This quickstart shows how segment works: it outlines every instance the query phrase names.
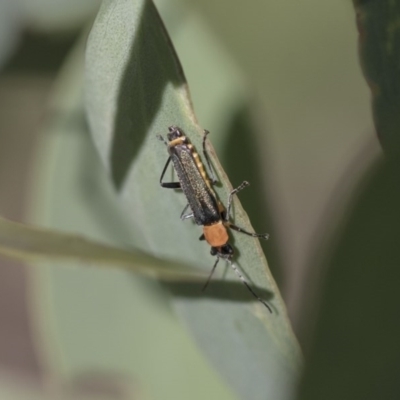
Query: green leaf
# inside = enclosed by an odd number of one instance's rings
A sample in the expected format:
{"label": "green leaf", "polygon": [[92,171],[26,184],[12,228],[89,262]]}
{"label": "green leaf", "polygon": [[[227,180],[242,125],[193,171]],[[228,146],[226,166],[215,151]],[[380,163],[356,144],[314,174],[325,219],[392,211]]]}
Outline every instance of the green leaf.
{"label": "green leaf", "polygon": [[392,399],[400,398],[400,390],[398,382],[398,372],[400,368],[400,323],[398,310],[400,299],[398,284],[400,280],[400,253],[399,249],[400,231],[398,222],[400,218],[400,189],[398,183],[399,169],[382,159],[370,169],[361,185],[343,222],[342,227],[337,233],[337,241],[331,257],[324,259],[321,268],[327,267],[326,279],[321,289],[322,298],[311,348],[299,399],[310,400],[325,399],[357,400]]}
{"label": "green leaf", "polygon": [[[86,59],[86,107],[92,134],[98,150],[111,178],[126,213],[131,216],[132,223],[142,235],[135,244],[144,251],[151,251],[159,256],[197,265],[208,272],[214,262],[206,245],[197,240],[202,231],[189,222],[180,222],[179,215],[186,203],[183,195],[159,188],[159,177],[167,157],[165,146],[156,139],[156,134],[165,134],[168,126],[175,124],[183,128],[197,148],[201,148],[202,130],[195,119],[182,70],[156,10],[150,1],[125,0],[120,2],[104,1],[89,38]],[[300,353],[287,318],[285,307],[268,267],[259,244],[256,240],[239,234],[232,234],[237,253],[236,262],[256,286],[259,293],[269,301],[274,311],[272,315],[248,293],[230,270],[226,281],[214,282],[204,295],[199,293],[199,286],[171,285],[177,308],[205,352],[228,382],[242,398],[251,399],[270,397],[276,399],[286,399],[292,391],[301,361]],[[211,159],[221,184],[217,191],[223,202],[232,187],[210,146]],[[252,231],[246,213],[235,199],[235,223]],[[213,93],[202,101],[214,104],[212,112],[227,115],[227,105],[215,103],[218,97]],[[216,60],[204,52],[203,63],[197,66],[198,73],[204,74]],[[178,12],[170,26],[177,37],[184,34],[179,28]],[[185,34],[196,41],[189,25]],[[190,45],[196,49],[197,44],[194,40]],[[213,49],[214,44],[211,40],[207,45]],[[218,133],[214,132],[215,140],[218,143]]]}
{"label": "green leaf", "polygon": [[123,400],[130,400],[137,397],[138,390],[120,377],[104,374],[80,377],[80,380],[64,382],[54,382],[50,390],[29,378],[25,376],[20,376],[4,369],[0,382],[0,398],[3,400],[52,400],[56,398],[64,400],[114,400],[117,398]]}
{"label": "green leaf", "polygon": [[25,3],[21,8],[23,10],[25,21],[28,21],[30,29],[35,31],[52,33],[57,32],[66,32],[78,29],[82,27],[89,20],[95,15],[101,2],[100,0],[87,0],[83,2],[76,0],[60,0],[56,3],[50,0],[33,0]]}
{"label": "green leaf", "polygon": [[193,279],[207,276],[200,271],[192,270],[187,266],[174,262],[167,263],[143,253],[130,251],[95,242],[77,235],[73,235],[26,225],[8,220],[0,217],[0,254],[23,261],[46,260],[56,260],[90,262],[106,266],[119,266],[148,277],[168,280]]}
{"label": "green leaf", "polygon": [[395,0],[368,1],[358,0],[353,0],[356,10],[359,35],[360,58],[364,74],[371,91],[373,100],[373,112],[375,125],[378,136],[384,149],[387,154],[395,154],[398,158],[400,151],[400,73],[400,3]]}
{"label": "green leaf", "polygon": [[17,45],[18,41],[19,33],[22,28],[21,26],[20,9],[16,3],[12,2],[2,2],[0,5],[0,67],[2,67],[8,59],[13,53]]}
{"label": "green leaf", "polygon": [[[121,269],[99,268],[92,262],[70,262],[66,265],[54,260],[31,270],[32,319],[40,330],[38,337],[40,354],[48,368],[63,380],[83,382],[87,378],[101,375],[121,377],[137,391],[141,398],[162,399],[168,398],[200,400],[213,397],[223,400],[236,398],[206,361],[170,307],[170,296],[157,281]],[[68,232],[77,232],[101,242],[128,249],[143,240],[142,231],[134,227],[130,220],[130,213],[123,210],[91,140],[83,112],[83,75],[85,36],[70,55],[57,80],[36,159],[34,195],[31,217],[36,224]]]}

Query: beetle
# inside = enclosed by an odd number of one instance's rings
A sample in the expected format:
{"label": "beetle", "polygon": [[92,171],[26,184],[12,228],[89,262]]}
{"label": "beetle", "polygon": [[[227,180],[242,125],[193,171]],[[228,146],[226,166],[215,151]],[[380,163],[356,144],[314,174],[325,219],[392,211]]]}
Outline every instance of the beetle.
{"label": "beetle", "polygon": [[[266,306],[268,310],[272,313],[271,307],[255,293],[232,261],[234,250],[229,241],[228,228],[256,238],[268,239],[269,235],[249,232],[231,222],[230,218],[233,196],[250,184],[246,181],[230,192],[226,209],[218,198],[213,187],[216,182],[206,148],[206,141],[209,131],[205,130],[202,143],[203,153],[212,177],[209,176],[199,154],[182,129],[176,126],[170,126],[166,141],[161,135],[156,136],[167,146],[169,156],[160,178],[160,184],[163,188],[176,189],[182,189],[187,199],[188,203],[181,214],[182,221],[193,217],[195,224],[203,226],[203,232],[199,239],[204,240],[211,246],[211,255],[218,257],[203,288],[205,290],[221,258],[227,261],[247,288],[257,300]],[[179,182],[162,182],[171,160],[178,177]],[[189,207],[191,212],[184,214]]]}

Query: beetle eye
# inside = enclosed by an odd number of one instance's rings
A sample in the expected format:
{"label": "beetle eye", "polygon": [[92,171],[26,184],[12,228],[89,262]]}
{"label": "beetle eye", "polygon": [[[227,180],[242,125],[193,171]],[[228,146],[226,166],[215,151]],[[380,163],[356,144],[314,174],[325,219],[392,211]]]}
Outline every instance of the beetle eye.
{"label": "beetle eye", "polygon": [[211,249],[210,254],[214,256],[217,255],[218,251],[217,248],[213,247],[211,247]]}

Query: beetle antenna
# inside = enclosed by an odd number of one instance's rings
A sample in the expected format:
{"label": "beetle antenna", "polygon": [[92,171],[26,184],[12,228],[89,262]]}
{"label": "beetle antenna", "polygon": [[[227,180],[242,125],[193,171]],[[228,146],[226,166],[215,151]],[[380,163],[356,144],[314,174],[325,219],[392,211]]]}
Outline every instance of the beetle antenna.
{"label": "beetle antenna", "polygon": [[269,311],[272,315],[272,310],[270,306],[262,299],[258,296],[247,282],[238,269],[232,262],[231,260],[227,259],[227,260],[239,278],[242,282],[257,300],[263,304]]}
{"label": "beetle antenna", "polygon": [[202,289],[202,292],[204,292],[208,285],[211,279],[214,272],[219,261],[219,257],[217,257],[216,261],[207,280]]}

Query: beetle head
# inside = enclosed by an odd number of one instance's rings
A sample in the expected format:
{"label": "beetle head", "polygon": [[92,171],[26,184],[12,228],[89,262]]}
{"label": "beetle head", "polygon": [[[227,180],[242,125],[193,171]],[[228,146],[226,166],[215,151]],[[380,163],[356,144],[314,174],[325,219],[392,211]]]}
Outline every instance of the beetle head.
{"label": "beetle head", "polygon": [[168,128],[169,132],[167,135],[167,136],[170,142],[171,141],[180,137],[181,137],[185,136],[183,132],[179,127],[175,126],[171,126]]}
{"label": "beetle head", "polygon": [[231,259],[234,253],[234,251],[231,245],[227,243],[227,244],[224,245],[220,247],[211,247],[211,252],[210,250],[211,255],[226,259]]}

